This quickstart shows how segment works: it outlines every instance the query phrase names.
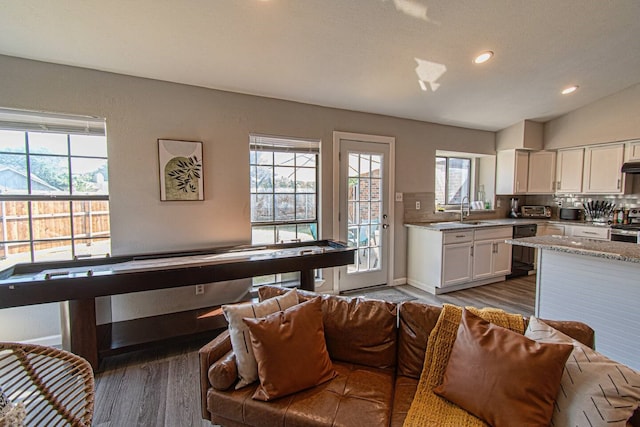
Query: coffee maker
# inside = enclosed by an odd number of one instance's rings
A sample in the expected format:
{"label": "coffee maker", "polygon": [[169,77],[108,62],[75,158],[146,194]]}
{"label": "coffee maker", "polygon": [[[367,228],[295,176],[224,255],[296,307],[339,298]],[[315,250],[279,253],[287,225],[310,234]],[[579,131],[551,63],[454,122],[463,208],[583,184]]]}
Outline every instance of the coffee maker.
{"label": "coffee maker", "polygon": [[521,216],[519,205],[519,199],[515,197],[511,198],[510,199],[510,208],[509,217],[513,218],[517,218]]}

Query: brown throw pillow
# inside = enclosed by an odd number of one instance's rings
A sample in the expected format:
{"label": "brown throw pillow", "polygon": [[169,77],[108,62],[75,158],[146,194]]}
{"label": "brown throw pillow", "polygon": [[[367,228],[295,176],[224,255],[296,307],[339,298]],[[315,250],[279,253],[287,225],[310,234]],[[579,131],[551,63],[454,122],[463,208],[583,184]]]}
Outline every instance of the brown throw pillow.
{"label": "brown throw pillow", "polygon": [[554,401],[557,395],[565,363],[574,347],[566,344],[546,344],[538,343],[519,334],[490,323],[464,309],[461,321],[448,364],[445,371],[443,383],[432,390],[437,394],[456,404],[494,427],[529,426],[548,426],[552,417]]}
{"label": "brown throw pillow", "polygon": [[312,387],[332,379],[337,375],[327,352],[322,319],[322,304],[319,296],[280,312],[256,319],[247,318],[243,319],[250,331],[252,347],[258,364],[258,373],[260,384],[252,397],[257,400],[268,401]]}

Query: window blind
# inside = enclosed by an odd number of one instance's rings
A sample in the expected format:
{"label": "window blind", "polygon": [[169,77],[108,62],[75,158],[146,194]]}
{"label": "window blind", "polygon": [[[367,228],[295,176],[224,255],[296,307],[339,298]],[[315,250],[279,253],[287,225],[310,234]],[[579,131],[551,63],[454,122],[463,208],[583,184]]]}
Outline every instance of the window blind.
{"label": "window blind", "polygon": [[105,119],[96,117],[88,116],[72,115],[13,109],[4,108],[0,108],[0,129],[7,130],[79,134],[106,136],[106,128]]}
{"label": "window blind", "polygon": [[250,137],[250,150],[259,151],[281,151],[307,153],[319,153],[320,141],[316,140],[297,139],[253,134]]}

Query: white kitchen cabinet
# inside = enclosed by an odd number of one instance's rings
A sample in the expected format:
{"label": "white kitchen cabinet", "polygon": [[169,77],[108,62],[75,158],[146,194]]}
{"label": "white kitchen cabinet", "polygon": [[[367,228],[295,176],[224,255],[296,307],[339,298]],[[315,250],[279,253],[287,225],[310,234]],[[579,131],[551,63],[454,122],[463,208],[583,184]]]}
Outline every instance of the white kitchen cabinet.
{"label": "white kitchen cabinet", "polygon": [[532,152],[521,150],[504,150],[497,152],[496,163],[496,193],[501,195],[524,194],[550,194],[554,192],[554,188],[556,153],[552,151],[540,151]]}
{"label": "white kitchen cabinet", "polygon": [[487,284],[503,280],[506,275],[510,273],[511,263],[511,246],[503,242],[512,236],[512,226],[494,227],[475,227],[463,230],[436,231],[427,227],[409,226],[408,231],[408,253],[407,283],[411,285],[435,294]]}
{"label": "white kitchen cabinet", "polygon": [[556,152],[552,151],[536,151],[528,153],[528,173],[527,188],[526,192],[532,194],[550,194],[554,193],[555,188],[554,184],[556,168]]}
{"label": "white kitchen cabinet", "polygon": [[556,224],[538,224],[536,236],[545,236],[550,235],[565,236],[565,226]]}
{"label": "white kitchen cabinet", "polygon": [[442,274],[441,287],[449,286],[470,281],[472,278],[472,249],[473,245],[471,242],[444,245],[442,249],[443,253],[442,261]]}
{"label": "white kitchen cabinet", "polygon": [[580,237],[598,240],[609,240],[609,228],[607,227],[584,226],[578,225],[572,225],[567,227],[567,235],[574,237]]}
{"label": "white kitchen cabinet", "polygon": [[583,183],[583,193],[606,194],[620,194],[624,193],[625,182],[624,175],[621,170],[624,159],[624,144],[623,143],[612,144],[593,146],[589,146],[585,148]]}
{"label": "white kitchen cabinet", "polygon": [[473,278],[474,280],[503,275],[511,274],[511,257],[512,245],[505,243],[505,239],[511,238],[513,231],[512,227],[498,227],[485,229],[481,228],[475,230],[473,250]]}
{"label": "white kitchen cabinet", "polygon": [[631,141],[626,143],[625,156],[625,161],[640,161],[640,141]]}
{"label": "white kitchen cabinet", "polygon": [[556,181],[556,193],[581,193],[583,180],[584,148],[574,148],[576,149],[558,150],[557,153]]}
{"label": "white kitchen cabinet", "polygon": [[527,189],[529,158],[529,152],[520,150],[505,150],[497,152],[496,163],[496,194],[502,195],[521,194],[526,193]]}

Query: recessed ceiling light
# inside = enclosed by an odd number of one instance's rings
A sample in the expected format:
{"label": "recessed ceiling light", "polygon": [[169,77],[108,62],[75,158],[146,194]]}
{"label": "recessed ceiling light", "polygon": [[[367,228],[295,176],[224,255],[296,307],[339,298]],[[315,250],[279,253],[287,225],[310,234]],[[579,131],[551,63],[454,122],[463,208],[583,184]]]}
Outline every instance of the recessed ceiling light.
{"label": "recessed ceiling light", "polygon": [[561,94],[566,95],[575,92],[579,87],[578,85],[572,85],[574,86],[570,86],[562,90]]}
{"label": "recessed ceiling light", "polygon": [[494,53],[491,51],[485,51],[476,57],[473,62],[477,64],[481,64],[487,61],[493,57]]}

